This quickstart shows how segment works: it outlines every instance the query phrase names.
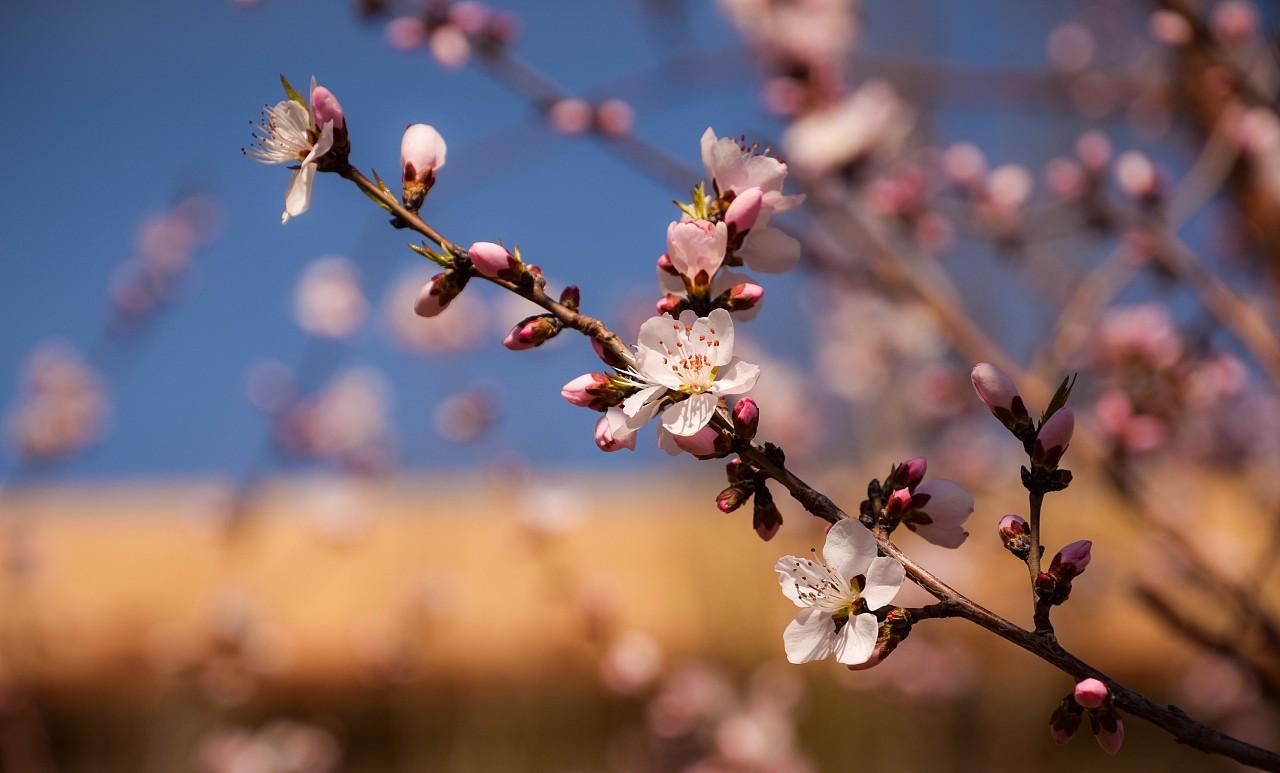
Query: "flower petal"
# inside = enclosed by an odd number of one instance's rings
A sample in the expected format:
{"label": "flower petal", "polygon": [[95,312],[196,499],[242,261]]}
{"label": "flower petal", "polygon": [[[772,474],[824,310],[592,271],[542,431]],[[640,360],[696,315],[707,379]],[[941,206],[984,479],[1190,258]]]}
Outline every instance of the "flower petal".
{"label": "flower petal", "polygon": [[753,270],[765,273],[781,273],[791,270],[798,264],[801,252],[799,242],[779,229],[769,227],[762,229],[752,229],[743,247],[737,251],[738,256]]}
{"label": "flower petal", "polygon": [[865,582],[861,596],[870,610],[876,610],[892,601],[899,591],[905,577],[905,568],[898,560],[886,556],[874,558],[865,573]]}
{"label": "flower petal", "polygon": [[784,631],[783,639],[788,661],[797,664],[805,663],[824,659],[830,655],[837,640],[837,635],[831,615],[821,610],[812,608],[800,611]]}
{"label": "flower petal", "polygon": [[835,646],[836,660],[842,664],[849,665],[856,665],[866,662],[873,654],[880,626],[875,616],[870,614],[859,614],[848,622],[839,632]]}
{"label": "flower petal", "polygon": [[735,359],[720,374],[712,389],[714,394],[731,395],[742,394],[751,390],[755,385],[760,374],[760,369],[758,365]]}
{"label": "flower petal", "polygon": [[648,415],[651,418],[656,409],[649,406],[656,406],[659,398],[667,389],[661,385],[656,385],[642,389],[626,398],[622,404],[624,414],[629,418],[638,417],[646,408],[650,408]]}
{"label": "flower petal", "polygon": [[285,197],[285,207],[281,220],[282,224],[287,223],[290,218],[305,213],[309,208],[312,188],[316,172],[316,164],[305,164],[293,173]]}
{"label": "flower petal", "polygon": [[695,434],[709,423],[716,409],[717,399],[715,395],[708,393],[691,396],[686,400],[676,403],[665,410],[662,415],[662,426],[675,435],[688,436]]}
{"label": "flower petal", "polygon": [[712,353],[712,363],[717,366],[726,365],[732,358],[734,339],[734,327],[732,319],[728,311],[722,308],[717,308],[710,313],[701,324],[695,327],[694,336],[703,334],[714,336],[719,343]]}
{"label": "flower petal", "polygon": [[639,374],[648,382],[661,385],[667,388],[679,390],[683,385],[681,379],[671,368],[668,356],[656,350],[643,348],[638,351],[636,368]]}
{"label": "flower petal", "polygon": [[823,551],[824,561],[844,579],[849,580],[864,573],[876,556],[877,546],[874,539],[866,528],[857,520],[845,518],[839,521],[829,529]]}

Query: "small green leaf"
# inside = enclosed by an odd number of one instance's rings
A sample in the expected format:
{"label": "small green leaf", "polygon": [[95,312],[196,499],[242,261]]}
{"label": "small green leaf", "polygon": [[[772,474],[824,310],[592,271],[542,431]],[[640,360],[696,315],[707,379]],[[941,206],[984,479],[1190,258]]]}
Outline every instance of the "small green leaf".
{"label": "small green leaf", "polygon": [[289,99],[301,105],[305,108],[308,107],[307,103],[298,93],[283,74],[280,74],[280,80],[285,92]]}
{"label": "small green leaf", "polygon": [[393,212],[392,208],[382,199],[370,191],[361,188],[361,190],[369,199],[388,212]]}
{"label": "small green leaf", "polygon": [[377,184],[381,190],[394,198],[394,195],[382,179],[375,169],[371,171]]}
{"label": "small green leaf", "polygon": [[448,267],[452,265],[452,261],[447,258],[443,255],[432,250],[424,244],[416,245],[411,243],[408,245],[410,249],[422,256],[442,266]]}
{"label": "small green leaf", "polygon": [[683,213],[692,219],[699,219],[695,210],[688,204],[677,200],[673,200],[673,204]]}
{"label": "small green leaf", "polygon": [[1074,374],[1065,377],[1057,389],[1050,402],[1041,416],[1040,421],[1041,426],[1059,410],[1065,406],[1075,383],[1078,374]]}

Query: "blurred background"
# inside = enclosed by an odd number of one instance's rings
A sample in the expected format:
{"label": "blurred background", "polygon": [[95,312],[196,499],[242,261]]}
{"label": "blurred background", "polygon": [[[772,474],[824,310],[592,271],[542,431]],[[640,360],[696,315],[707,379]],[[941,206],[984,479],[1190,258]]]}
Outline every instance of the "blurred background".
{"label": "blurred background", "polygon": [[771,568],[778,556],[822,544],[822,526],[775,490],[786,523],[776,540],[761,542],[745,514],[716,511],[723,464],[664,455],[646,431],[635,453],[600,454],[591,437],[596,416],[559,400],[559,386],[599,361],[568,335],[530,352],[506,352],[501,338],[532,306],[474,285],[437,319],[417,318],[412,303],[431,272],[379,210],[340,179],[321,174],[309,213],[279,224],[287,172],[242,157],[261,106],[280,100],[279,73],[301,88],[313,74],[343,102],[356,165],[394,179],[404,125],[431,122],[451,147],[422,215],[454,241],[503,240],[543,268],[553,288],[579,284],[585,309],[630,337],[660,296],[653,269],[678,200],[704,177],[697,140],[705,129],[771,147],[792,166],[786,189],[809,199],[781,222],[803,244],[800,270],[762,279],[768,295],[758,318],[737,328],[743,358],[760,363],[761,436],[781,445],[794,468],[850,511],[895,461],[927,453],[930,475],[961,481],[978,501],[966,544],[949,552],[904,532],[899,543],[925,566],[992,609],[1029,626],[1024,568],[1002,551],[994,525],[1005,512],[1023,512],[1016,447],[972,395],[966,375],[976,360],[1000,363],[1039,406],[1066,372],[1079,372],[1073,486],[1046,505],[1046,545],[1094,539],[1093,564],[1055,620],[1068,648],[1153,697],[1260,746],[1280,746],[1280,529],[1277,278],[1280,261],[1280,129],[1274,7],[1235,0],[1058,3],[812,0],[631,0],[456,3],[403,0],[65,4],[12,0],[0,8],[0,146],[9,149],[0,212],[0,391],[5,443],[0,466],[0,766],[15,771],[792,771],[888,766],[911,770],[1232,770],[1133,719],[1120,755],[1106,757],[1085,732],[1058,748],[1045,729],[1070,680],[1024,653],[958,621],[922,623],[888,661],[868,671],[785,663],[780,634],[792,615]]}

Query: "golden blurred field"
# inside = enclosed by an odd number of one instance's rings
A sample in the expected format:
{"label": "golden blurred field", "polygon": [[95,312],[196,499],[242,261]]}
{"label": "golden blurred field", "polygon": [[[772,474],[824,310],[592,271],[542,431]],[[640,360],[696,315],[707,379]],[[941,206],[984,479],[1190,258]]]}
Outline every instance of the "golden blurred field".
{"label": "golden blurred field", "polygon": [[[792,608],[778,592],[771,566],[778,556],[821,544],[821,524],[788,506],[783,533],[766,545],[748,528],[749,514],[718,514],[705,492],[717,483],[705,475],[678,483],[608,479],[515,485],[482,476],[380,485],[298,478],[269,485],[231,526],[216,487],[204,485],[32,488],[10,494],[4,507],[8,570],[3,574],[3,668],[14,695],[37,700],[52,747],[77,770],[186,770],[199,734],[228,721],[254,724],[276,716],[302,717],[329,727],[345,748],[343,770],[596,770],[624,768],[616,749],[644,734],[646,685],[631,695],[610,694],[599,677],[608,642],[633,630],[653,638],[665,668],[706,661],[740,682],[799,676],[808,690],[798,709],[799,746],[821,771],[885,764],[912,770],[1227,770],[1132,720],[1121,756],[1105,758],[1085,732],[1064,750],[1053,746],[1046,733],[1047,716],[1070,682],[1034,659],[960,621],[925,622],[882,667],[854,674],[833,663],[787,666],[779,640]],[[1215,703],[1214,671],[1134,604],[1126,581],[1149,558],[1113,502],[1077,486],[1047,508],[1049,544],[1105,535],[1071,602],[1055,615],[1063,640],[1085,658],[1198,715]],[[1017,505],[979,495],[969,541],[957,552],[945,552],[904,532],[899,541],[934,571],[994,610],[1026,624],[1025,571],[1001,550],[990,524]],[[1226,550],[1249,551],[1243,509],[1220,499],[1201,515]],[[1262,743],[1275,743],[1274,717],[1228,713],[1213,718]],[[841,475],[827,474],[822,484],[845,489]],[[923,601],[913,590],[901,602]]]}

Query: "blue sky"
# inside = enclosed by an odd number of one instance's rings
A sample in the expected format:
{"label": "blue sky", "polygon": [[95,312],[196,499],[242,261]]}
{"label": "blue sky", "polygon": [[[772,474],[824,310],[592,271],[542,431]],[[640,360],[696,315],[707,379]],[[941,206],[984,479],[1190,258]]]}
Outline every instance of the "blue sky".
{"label": "blue sky", "polygon": [[[444,72],[423,55],[396,53],[383,44],[380,25],[361,25],[346,1],[270,0],[248,10],[226,1],[73,3],[9,0],[0,11],[0,104],[6,105],[0,143],[7,151],[0,219],[0,405],[12,404],[23,358],[37,342],[52,337],[100,351],[114,415],[108,436],[58,472],[73,477],[203,476],[236,470],[262,441],[263,420],[244,398],[245,371],[260,358],[298,362],[308,342],[291,317],[292,286],[308,261],[326,254],[346,254],[361,264],[369,296],[379,304],[389,281],[419,261],[351,185],[322,176],[309,213],[283,227],[278,220],[288,171],[251,163],[239,153],[261,105],[279,99],[278,72],[302,86],[313,72],[340,97],[348,115],[357,165],[395,175],[400,132],[408,121],[435,124],[450,142],[449,163],[424,212],[454,240],[500,239],[516,243],[551,276],[580,284],[586,309],[609,311],[640,288],[650,292],[673,197],[683,195],[630,170],[590,140],[558,138],[542,128],[528,107],[474,68]],[[589,438],[594,416],[558,399],[560,384],[597,364],[587,348],[574,344],[512,355],[501,348],[498,334],[474,353],[433,357],[407,357],[387,338],[379,310],[335,361],[383,369],[392,386],[400,459],[411,469],[478,465],[507,449],[546,464],[616,466],[636,461],[598,454]],[[636,1],[531,0],[501,4],[524,20],[519,54],[571,89],[592,93],[657,66],[663,57],[691,47],[732,53],[740,42],[709,3],[689,3],[688,35],[651,35]],[[225,205],[226,226],[220,241],[202,252],[182,300],[140,341],[101,346],[108,277],[131,254],[137,222],[192,188],[212,191]],[[638,135],[696,166],[698,136],[708,124],[727,134],[777,131],[757,106],[752,68],[653,76],[621,95],[636,97]],[[873,49],[921,51],[958,61],[1039,66],[1048,22],[1022,5],[978,24],[962,4],[919,2],[930,22],[904,8],[872,16],[866,44]],[[433,402],[481,381],[498,391],[504,419],[493,437],[465,449],[437,437],[430,422]],[[752,333],[802,366],[809,355],[802,277],[769,278],[769,303]],[[1036,115],[954,112],[940,125],[940,134],[999,146],[1003,160],[1034,160]],[[658,462],[652,448],[640,458]]]}

